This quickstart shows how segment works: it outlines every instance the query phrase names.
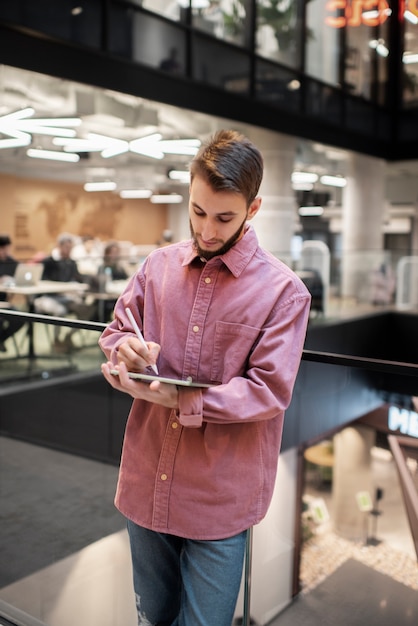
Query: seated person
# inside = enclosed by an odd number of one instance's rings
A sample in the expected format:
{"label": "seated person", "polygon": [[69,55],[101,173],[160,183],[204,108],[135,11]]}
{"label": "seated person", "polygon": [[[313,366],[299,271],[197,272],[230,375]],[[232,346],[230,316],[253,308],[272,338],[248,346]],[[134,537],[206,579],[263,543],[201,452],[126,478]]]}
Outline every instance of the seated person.
{"label": "seated person", "polygon": [[102,243],[91,235],[84,235],[78,243],[75,243],[71,251],[71,258],[76,261],[78,269],[82,275],[88,275],[92,276],[96,275],[102,258],[103,250]]}
{"label": "seated person", "polygon": [[[111,241],[105,246],[104,253],[103,262],[99,269],[97,279],[99,291],[106,291],[106,282],[109,281],[125,280],[129,277],[121,262],[120,247],[117,241]],[[105,321],[107,321],[111,318],[116,300],[116,298],[107,300],[104,303],[104,313]]]}
{"label": "seated person", "polygon": [[[10,255],[10,248],[12,241],[8,235],[0,235],[0,284],[3,282],[8,282],[12,280],[14,276],[18,261]],[[0,352],[7,352],[5,341],[15,334],[26,322],[11,316],[6,319],[5,317],[0,318]],[[7,294],[0,291],[0,302],[7,302]],[[8,304],[7,308],[13,310],[18,310],[14,307]]]}
{"label": "seated person", "polygon": [[120,245],[115,240],[107,244],[104,250],[103,263],[99,269],[99,273],[104,273],[108,275],[110,280],[124,280],[128,278],[128,275],[121,263]]}
{"label": "seated person", "polygon": [[[58,237],[57,246],[53,253],[43,260],[44,269],[42,277],[43,280],[66,282],[85,282],[85,278],[79,271],[76,263],[71,257],[71,253],[74,243],[74,239],[72,235],[64,233]],[[72,312],[76,314],[80,319],[90,319],[91,315],[93,311],[93,307],[84,303],[82,297],[77,294],[49,294],[35,299],[35,310],[40,313],[57,316],[65,316]],[[71,329],[61,342],[59,338],[61,326],[54,326],[55,334],[55,340],[54,345],[58,348],[65,346],[71,349],[72,345],[71,337],[75,329]]]}

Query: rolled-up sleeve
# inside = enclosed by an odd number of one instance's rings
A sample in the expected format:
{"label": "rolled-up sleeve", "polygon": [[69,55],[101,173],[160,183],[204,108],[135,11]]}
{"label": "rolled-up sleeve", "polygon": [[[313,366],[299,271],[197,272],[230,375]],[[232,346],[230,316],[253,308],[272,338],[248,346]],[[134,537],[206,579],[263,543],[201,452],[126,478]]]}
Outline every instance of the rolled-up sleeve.
{"label": "rolled-up sleeve", "polygon": [[201,426],[203,421],[203,401],[202,390],[198,389],[194,389],[192,390],[179,388],[179,407],[178,416],[180,424],[186,427],[192,427],[197,428]]}

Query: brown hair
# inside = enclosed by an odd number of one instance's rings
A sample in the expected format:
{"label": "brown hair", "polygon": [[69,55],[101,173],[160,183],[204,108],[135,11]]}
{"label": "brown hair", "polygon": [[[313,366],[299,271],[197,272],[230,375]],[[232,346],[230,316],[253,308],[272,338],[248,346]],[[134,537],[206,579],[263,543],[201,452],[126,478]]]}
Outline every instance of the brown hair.
{"label": "brown hair", "polygon": [[245,198],[248,208],[257,195],[263,175],[263,158],[257,147],[245,136],[235,131],[229,130],[220,130],[204,144],[203,144],[190,164],[191,182],[195,176],[200,176],[206,180],[214,191],[230,191],[242,194]]}

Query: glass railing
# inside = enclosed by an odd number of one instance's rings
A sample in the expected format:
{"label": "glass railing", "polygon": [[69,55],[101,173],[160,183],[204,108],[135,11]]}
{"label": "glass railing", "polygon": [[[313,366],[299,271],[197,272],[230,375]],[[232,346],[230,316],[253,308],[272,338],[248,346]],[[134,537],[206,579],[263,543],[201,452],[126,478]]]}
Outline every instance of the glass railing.
{"label": "glass railing", "polygon": [[[105,325],[99,323],[23,314],[24,326],[6,344],[7,351],[0,354],[0,494],[2,502],[0,540],[2,557],[0,567],[0,599],[9,607],[15,607],[20,620],[9,622],[21,626],[60,626],[68,615],[81,626],[99,623],[105,626],[134,626],[137,622],[132,588],[130,558],[124,519],[113,506],[124,428],[131,401],[129,397],[113,391],[100,374],[100,364],[105,360],[96,342]],[[236,624],[266,624],[291,602],[290,588],[298,553],[301,547],[289,507],[289,494],[296,490],[297,448],[307,439],[317,439],[390,402],[406,402],[416,385],[418,367],[411,362],[395,363],[379,358],[383,353],[381,337],[375,336],[377,351],[365,347],[355,321],[351,330],[345,325],[339,337],[334,324],[328,334],[320,328],[310,331],[292,402],[286,417],[282,453],[278,469],[278,484],[268,516],[248,537],[246,570],[236,611]],[[54,335],[57,329],[64,334],[72,333],[70,345],[59,351],[54,350]],[[400,393],[392,386],[404,378],[409,387]],[[409,328],[413,321],[395,324],[398,333]],[[30,354],[28,331],[32,326],[34,349]],[[368,359],[356,344],[357,340],[373,357]],[[394,358],[408,357],[395,346]],[[383,323],[380,333],[387,337],[391,334]],[[377,325],[372,319],[370,327],[377,333]],[[366,331],[369,342],[373,333]],[[25,621],[25,615],[34,621]]]}

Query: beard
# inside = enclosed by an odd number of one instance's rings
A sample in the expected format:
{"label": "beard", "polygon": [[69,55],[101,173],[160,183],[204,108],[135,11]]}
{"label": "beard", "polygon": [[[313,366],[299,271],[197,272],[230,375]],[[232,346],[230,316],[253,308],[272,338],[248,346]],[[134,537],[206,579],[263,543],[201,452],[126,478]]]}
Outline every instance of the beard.
{"label": "beard", "polygon": [[247,219],[247,216],[245,218],[239,227],[235,232],[221,247],[216,250],[206,250],[201,248],[199,244],[194,230],[191,221],[189,222],[191,235],[196,249],[199,256],[205,258],[203,259],[209,260],[216,256],[220,256],[224,254],[229,251],[232,247],[240,238],[244,230]]}

